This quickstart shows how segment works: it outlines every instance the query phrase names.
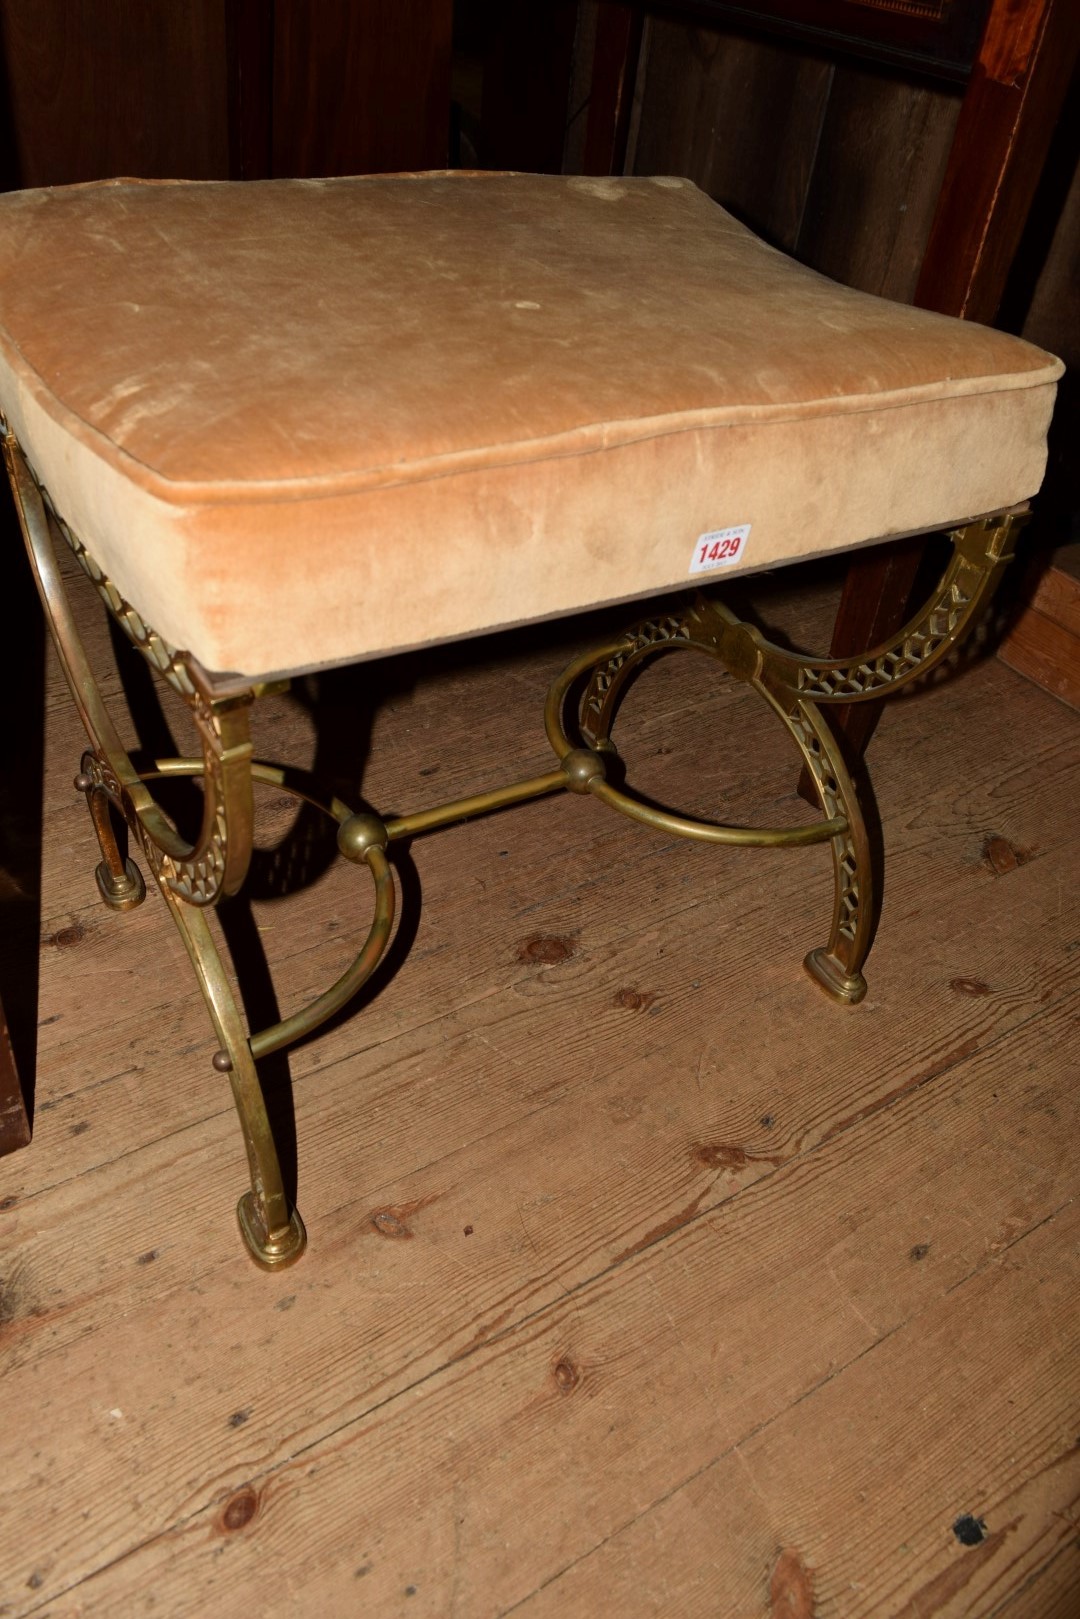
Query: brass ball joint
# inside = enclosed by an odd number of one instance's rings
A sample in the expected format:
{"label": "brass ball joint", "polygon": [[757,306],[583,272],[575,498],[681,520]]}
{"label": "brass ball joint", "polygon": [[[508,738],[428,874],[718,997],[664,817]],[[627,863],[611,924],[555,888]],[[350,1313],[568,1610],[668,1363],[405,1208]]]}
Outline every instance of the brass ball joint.
{"label": "brass ball joint", "polygon": [[567,789],[577,793],[587,793],[593,781],[605,779],[605,768],[603,760],[598,753],[586,748],[574,748],[561,759],[561,767],[567,778]]}
{"label": "brass ball joint", "polygon": [[385,850],[389,840],[385,824],[377,816],[361,813],[350,816],[339,825],[337,835],[338,848],[343,857],[355,863],[364,862],[370,849]]}
{"label": "brass ball joint", "polygon": [[[337,840],[339,851],[347,860],[356,863],[364,863],[371,849],[385,850],[389,841],[385,825],[378,817],[366,814],[356,814],[348,817],[338,825]],[[212,1065],[219,1073],[230,1073],[233,1068],[233,1063],[227,1051],[220,1049],[211,1058]]]}

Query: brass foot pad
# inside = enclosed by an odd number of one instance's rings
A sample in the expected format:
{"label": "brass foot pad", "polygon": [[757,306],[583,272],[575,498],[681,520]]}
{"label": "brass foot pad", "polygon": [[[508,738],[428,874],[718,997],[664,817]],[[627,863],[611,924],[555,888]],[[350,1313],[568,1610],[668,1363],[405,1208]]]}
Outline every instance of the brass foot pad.
{"label": "brass foot pad", "polygon": [[95,870],[95,877],[101,898],[111,908],[122,911],[133,909],[144,901],[146,892],[144,880],[138,866],[130,859],[125,859],[125,877],[115,877],[104,861],[98,864]]}
{"label": "brass foot pad", "polygon": [[237,1217],[243,1239],[255,1263],[264,1269],[273,1270],[286,1267],[296,1262],[304,1252],[307,1240],[305,1227],[298,1212],[293,1210],[287,1227],[268,1236],[254,1192],[249,1190],[242,1195],[237,1206]]}
{"label": "brass foot pad", "polygon": [[849,975],[825,949],[818,948],[811,951],[804,960],[804,966],[807,972],[824,991],[834,1000],[853,1005],[861,1001],[867,993],[866,980],[860,971]]}

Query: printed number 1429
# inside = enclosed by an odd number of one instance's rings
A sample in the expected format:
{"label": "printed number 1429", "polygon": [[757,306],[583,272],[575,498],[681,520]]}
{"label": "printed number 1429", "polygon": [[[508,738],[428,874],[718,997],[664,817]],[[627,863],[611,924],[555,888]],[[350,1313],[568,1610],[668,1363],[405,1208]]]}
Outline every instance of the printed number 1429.
{"label": "printed number 1429", "polygon": [[699,535],[692,554],[689,569],[692,575],[731,565],[742,558],[750,532],[750,523],[705,532]]}
{"label": "printed number 1429", "polygon": [[698,566],[703,567],[709,564],[735,560],[743,542],[743,535],[739,533],[701,544],[698,556]]}

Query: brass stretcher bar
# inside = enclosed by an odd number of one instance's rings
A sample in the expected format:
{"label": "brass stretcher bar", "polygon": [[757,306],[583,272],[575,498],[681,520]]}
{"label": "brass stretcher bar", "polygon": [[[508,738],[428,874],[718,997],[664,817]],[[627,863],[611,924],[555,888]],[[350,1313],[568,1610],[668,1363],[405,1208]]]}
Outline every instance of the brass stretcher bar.
{"label": "brass stretcher bar", "polygon": [[[145,880],[133,861],[120,855],[110,811],[123,815],[184,939],[218,1042],[212,1065],[229,1077],[247,1151],[250,1180],[236,1211],[251,1258],[270,1269],[299,1259],[306,1241],[303,1223],[287,1197],[255,1063],[311,1033],[348,1002],[375,971],[390,938],[396,906],[389,845],[452,823],[563,790],[592,796],[647,826],[707,843],[782,848],[829,842],[835,878],[831,927],[826,943],[805,957],[809,976],[835,1000],[854,1005],[867,991],[862,969],[873,937],[876,909],[868,837],[854,787],[821,706],[866,700],[902,689],[940,663],[969,631],[996,587],[1026,507],[981,517],[953,530],[951,559],[928,602],[893,640],[854,660],[815,659],[779,648],[716,600],[702,596],[651,617],[612,642],[579,655],[550,687],[543,720],[557,766],[528,779],[389,820],[354,812],[337,797],[325,797],[304,773],[254,761],[249,734],[249,711],[257,697],[285,685],[214,680],[186,653],[168,646],[121,597],[56,511],[5,423],[1,425],[4,455],[31,563],[58,654],[90,741],[74,785],[86,798],[102,854],[95,876],[103,902],[120,911],[141,903]],[[606,766],[616,752],[610,737],[620,696],[634,669],[659,652],[684,649],[704,653],[758,692],[790,734],[814,784],[823,818],[809,825],[773,829],[719,825],[656,809],[611,784]],[[247,1032],[204,913],[242,886],[252,854],[255,783],[273,786],[308,802],[337,822],[337,845],[345,859],[368,870],[374,886],[374,916],[360,952],[334,985],[301,1010],[262,1031]],[[137,771],[109,718],[78,634],[56,560],[53,536],[62,536],[119,624],[155,670],[187,703],[200,735],[201,757],[157,760],[152,771]],[[187,843],[155,800],[148,784],[171,775],[201,778],[204,798],[202,825],[194,846]],[[574,721],[566,719],[571,692],[584,685]]]}

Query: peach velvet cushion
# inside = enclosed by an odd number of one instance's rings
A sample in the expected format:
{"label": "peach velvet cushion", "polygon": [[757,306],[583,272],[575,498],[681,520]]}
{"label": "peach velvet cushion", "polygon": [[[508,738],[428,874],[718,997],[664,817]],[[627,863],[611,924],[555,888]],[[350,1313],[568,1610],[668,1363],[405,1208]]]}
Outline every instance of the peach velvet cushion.
{"label": "peach velvet cushion", "polygon": [[440,174],[245,184],[122,181],[0,197],[0,405],[56,506],[122,592],[165,638],[217,671],[294,671],[683,586],[701,533],[751,524],[739,567],[757,568],[963,518],[1020,501],[1039,487],[1058,362],[1018,339],[839,288],[766,246],[686,180]]}

